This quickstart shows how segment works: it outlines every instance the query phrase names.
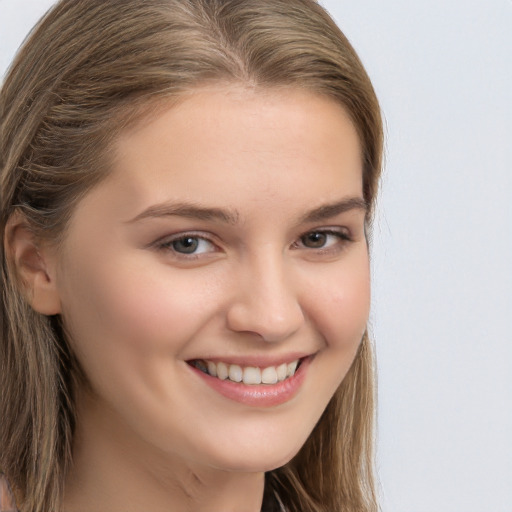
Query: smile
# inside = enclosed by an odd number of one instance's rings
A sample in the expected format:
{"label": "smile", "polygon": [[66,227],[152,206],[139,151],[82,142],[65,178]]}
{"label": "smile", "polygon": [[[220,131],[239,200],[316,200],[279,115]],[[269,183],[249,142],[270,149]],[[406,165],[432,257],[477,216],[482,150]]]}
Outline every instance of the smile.
{"label": "smile", "polygon": [[256,361],[249,361],[245,364],[239,361],[229,363],[222,361],[214,361],[203,359],[196,359],[187,361],[189,367],[199,380],[218,393],[231,400],[249,406],[266,408],[280,405],[290,401],[299,393],[308,372],[308,368],[316,355],[311,355],[300,357],[284,362],[282,359],[278,364],[271,366],[268,362]]}
{"label": "smile", "polygon": [[189,362],[189,364],[204,373],[221,380],[227,380],[237,383],[242,383],[246,385],[258,385],[265,384],[270,385],[285,381],[287,379],[294,376],[296,371],[300,365],[301,360],[298,359],[289,363],[284,363],[277,366],[268,366],[264,368],[253,366],[242,366],[235,364],[230,364],[223,362],[214,362],[201,359],[197,359]]}

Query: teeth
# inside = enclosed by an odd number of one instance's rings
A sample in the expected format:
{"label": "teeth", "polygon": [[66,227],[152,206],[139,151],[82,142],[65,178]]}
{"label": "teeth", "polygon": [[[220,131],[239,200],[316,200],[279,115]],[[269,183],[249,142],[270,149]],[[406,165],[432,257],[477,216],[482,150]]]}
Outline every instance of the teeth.
{"label": "teeth", "polygon": [[299,363],[299,359],[290,363],[284,363],[276,367],[272,366],[264,368],[252,367],[244,367],[234,364],[229,365],[223,362],[216,363],[211,361],[201,360],[195,360],[192,364],[197,368],[213,377],[223,380],[227,379],[238,383],[242,382],[247,385],[274,384],[281,382],[294,375]]}
{"label": "teeth", "polygon": [[287,377],[293,376],[294,375],[297,368],[298,362],[299,361],[293,361],[295,362],[288,363],[287,368],[287,374],[286,372]]}
{"label": "teeth", "polygon": [[277,372],[275,367],[267,367],[262,371],[261,376],[261,382],[265,384],[273,384],[277,383],[278,379]]}
{"label": "teeth", "polygon": [[277,376],[279,381],[284,381],[287,376],[287,368],[288,366],[285,362],[278,367],[277,368]]}
{"label": "teeth", "polygon": [[212,376],[216,377],[217,375],[217,368],[216,364],[210,361],[208,361],[207,364],[208,373]]}
{"label": "teeth", "polygon": [[241,382],[243,378],[243,371],[241,367],[237,365],[230,365],[229,368],[229,379],[235,382]]}
{"label": "teeth", "polygon": [[261,384],[262,380],[262,374],[260,369],[255,367],[245,367],[243,374],[243,380],[244,384],[254,385]]}
{"label": "teeth", "polygon": [[[226,380],[228,377],[228,368],[226,364],[221,362],[216,365],[217,367],[217,377],[222,380]],[[209,374],[213,376],[211,373]]]}

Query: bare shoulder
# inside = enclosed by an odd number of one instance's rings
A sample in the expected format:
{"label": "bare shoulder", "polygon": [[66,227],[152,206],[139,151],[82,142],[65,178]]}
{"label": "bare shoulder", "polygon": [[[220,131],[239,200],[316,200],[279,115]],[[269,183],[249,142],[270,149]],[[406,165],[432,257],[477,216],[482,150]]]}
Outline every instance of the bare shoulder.
{"label": "bare shoulder", "polygon": [[0,473],[0,512],[17,512],[16,505],[8,482],[4,475]]}

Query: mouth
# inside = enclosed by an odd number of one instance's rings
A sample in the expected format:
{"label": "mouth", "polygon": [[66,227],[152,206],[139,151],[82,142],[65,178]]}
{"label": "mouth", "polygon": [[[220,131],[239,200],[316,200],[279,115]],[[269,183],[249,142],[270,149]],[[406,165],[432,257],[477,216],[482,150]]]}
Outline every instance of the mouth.
{"label": "mouth", "polygon": [[269,365],[270,361],[266,361],[256,358],[249,358],[245,363],[241,360],[228,362],[220,360],[195,359],[187,361],[188,365],[194,374],[206,385],[224,397],[250,407],[265,408],[277,406],[287,403],[299,394],[315,354],[311,354],[303,357],[296,355],[290,357],[286,362],[282,359],[274,365]]}
{"label": "mouth", "polygon": [[301,358],[293,361],[275,366],[258,367],[256,366],[243,366],[236,364],[232,364],[220,361],[218,362],[202,359],[196,359],[186,362],[191,366],[211,377],[224,381],[230,381],[236,383],[242,383],[249,386],[254,385],[274,385],[280,382],[283,382],[293,377],[305,358]]}

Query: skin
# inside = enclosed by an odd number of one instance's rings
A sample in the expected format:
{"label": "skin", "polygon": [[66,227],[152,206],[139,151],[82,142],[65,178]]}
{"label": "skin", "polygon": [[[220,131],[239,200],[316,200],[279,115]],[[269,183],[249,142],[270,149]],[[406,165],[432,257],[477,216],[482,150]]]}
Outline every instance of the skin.
{"label": "skin", "polygon": [[[351,198],[362,200],[362,169],[360,145],[355,129],[344,109],[329,99],[300,90],[262,91],[224,87],[197,90],[175,106],[164,109],[118,138],[112,172],[77,205],[61,250],[39,249],[40,264],[31,264],[34,308],[63,315],[75,351],[91,386],[79,390],[74,465],[66,480],[63,510],[70,512],[105,510],[112,512],[169,511],[254,512],[261,508],[264,472],[285,464],[299,451],[352,363],[368,320],[370,296],[368,252],[364,229],[365,211],[360,207],[324,214],[322,218],[305,220],[307,212]],[[290,401],[276,406],[257,407],[230,400],[205,384],[186,362],[194,359],[261,357],[275,360],[290,354],[314,355],[300,389]],[[152,205],[184,203],[226,210],[234,218],[222,220],[216,216],[158,215],[132,220]],[[184,235],[199,237],[196,254],[181,254],[170,242]],[[326,231],[333,233],[318,236],[319,247],[304,235]],[[23,252],[24,235],[20,234],[19,254]]]}

